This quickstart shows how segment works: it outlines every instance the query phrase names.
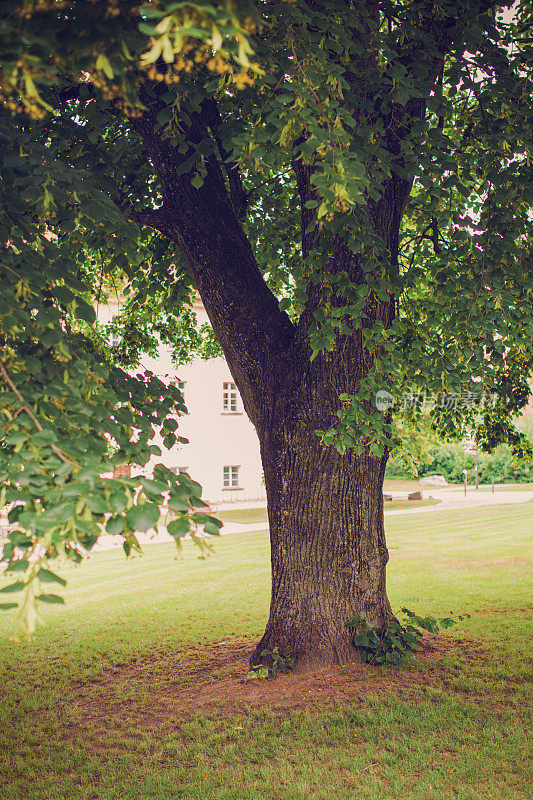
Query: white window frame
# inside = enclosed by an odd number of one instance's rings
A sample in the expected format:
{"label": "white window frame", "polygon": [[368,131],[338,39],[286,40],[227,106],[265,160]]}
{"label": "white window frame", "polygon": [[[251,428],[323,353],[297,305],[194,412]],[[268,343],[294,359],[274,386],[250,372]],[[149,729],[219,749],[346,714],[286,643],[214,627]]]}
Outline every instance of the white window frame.
{"label": "white window frame", "polygon": [[240,489],[240,465],[224,465],[223,468],[223,489],[227,490],[236,489]]}
{"label": "white window frame", "polygon": [[238,395],[236,385],[233,381],[223,381],[223,409],[222,413],[231,414],[239,413],[238,410]]}
{"label": "white window frame", "polygon": [[[175,379],[173,379],[169,381],[169,386],[173,386],[179,389],[182,395],[183,401],[186,405],[185,394],[186,381]],[[185,413],[188,413],[188,409],[187,412]]]}
{"label": "white window frame", "polygon": [[183,474],[188,474],[188,467],[184,466],[177,466],[175,467],[169,467],[170,471],[174,474],[176,475]]}

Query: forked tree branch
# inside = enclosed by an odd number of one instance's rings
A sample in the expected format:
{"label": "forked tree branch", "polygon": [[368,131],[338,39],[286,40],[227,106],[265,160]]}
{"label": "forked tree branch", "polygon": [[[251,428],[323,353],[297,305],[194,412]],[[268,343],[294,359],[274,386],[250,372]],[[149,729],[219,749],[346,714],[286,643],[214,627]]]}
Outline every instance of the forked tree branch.
{"label": "forked tree branch", "polygon": [[137,217],[172,239],[182,250],[219,342],[241,391],[246,410],[252,421],[257,422],[265,418],[265,412],[284,373],[281,363],[286,358],[295,329],[287,314],[279,308],[278,302],[262,276],[250,243],[241,226],[217,155],[213,152],[206,154],[202,164],[202,184],[192,182],[197,174],[196,164],[185,171],[182,167],[201,142],[210,137],[208,127],[200,115],[193,116],[188,127],[181,125],[182,134],[191,146],[185,154],[161,136],[156,125],[158,108],[131,122],[140,136],[159,180],[163,197],[162,208]]}

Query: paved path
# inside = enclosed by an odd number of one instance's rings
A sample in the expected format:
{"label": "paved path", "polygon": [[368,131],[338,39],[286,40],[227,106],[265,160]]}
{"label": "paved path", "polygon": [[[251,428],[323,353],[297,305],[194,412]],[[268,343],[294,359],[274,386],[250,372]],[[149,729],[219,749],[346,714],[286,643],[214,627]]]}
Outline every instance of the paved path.
{"label": "paved path", "polygon": [[417,513],[430,511],[434,513],[445,511],[473,508],[490,505],[511,504],[526,502],[533,500],[533,491],[496,490],[493,495],[491,491],[483,490],[467,489],[466,498],[463,489],[444,489],[429,487],[423,491],[423,498],[432,497],[441,501],[438,505],[424,506],[385,512],[387,516]]}

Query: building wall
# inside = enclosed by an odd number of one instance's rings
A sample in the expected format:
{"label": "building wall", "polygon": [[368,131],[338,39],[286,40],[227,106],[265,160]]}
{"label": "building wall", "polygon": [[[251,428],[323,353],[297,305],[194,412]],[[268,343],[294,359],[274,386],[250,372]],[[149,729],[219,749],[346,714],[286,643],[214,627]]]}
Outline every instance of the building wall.
{"label": "building wall", "polygon": [[[244,411],[241,399],[237,392],[237,406],[235,412],[225,412],[223,408],[223,384],[234,382],[225,359],[219,358],[207,360],[195,359],[191,364],[177,367],[171,361],[169,348],[162,345],[157,358],[144,357],[140,368],[152,371],[162,382],[179,381],[184,383],[184,398],[189,413],[178,418],[178,435],[188,438],[189,444],[178,444],[169,450],[164,447],[159,436],[153,441],[162,449],[162,457],[155,457],[147,469],[148,474],[155,463],[160,462],[173,469],[185,468],[192,478],[203,485],[203,498],[213,503],[230,502],[265,498],[258,438],[254,427]],[[223,484],[225,467],[238,467],[238,488],[225,488]],[[118,311],[118,304],[98,307],[98,319],[103,323],[109,322]],[[199,301],[193,308],[200,324],[208,321],[207,314]]]}
{"label": "building wall", "polygon": [[[162,455],[153,459],[143,471],[150,475],[155,463],[162,462],[171,469],[185,468],[192,478],[203,485],[203,498],[213,503],[266,499],[258,439],[254,428],[244,411],[242,403],[237,391],[237,409],[235,413],[223,413],[223,383],[234,381],[224,358],[207,360],[196,359],[189,365],[176,367],[171,360],[169,347],[161,346],[157,359],[144,357],[140,369],[149,369],[166,384],[172,381],[184,381],[184,397],[189,413],[178,418],[178,435],[188,438],[189,444],[176,446],[169,450],[164,447],[159,436],[154,441],[161,449]],[[239,470],[239,488],[226,490],[223,485],[223,466],[237,466]],[[102,324],[109,322],[119,311],[120,306],[116,303],[97,307],[97,317]],[[203,306],[199,300],[193,307],[200,325],[209,321]],[[527,416],[533,416],[533,394],[523,412]]]}

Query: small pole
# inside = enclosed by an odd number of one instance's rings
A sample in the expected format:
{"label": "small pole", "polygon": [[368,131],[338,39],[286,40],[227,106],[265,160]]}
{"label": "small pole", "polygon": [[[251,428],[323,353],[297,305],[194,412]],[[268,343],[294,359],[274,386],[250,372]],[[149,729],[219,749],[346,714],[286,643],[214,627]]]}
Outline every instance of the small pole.
{"label": "small pole", "polygon": [[476,491],[479,487],[479,481],[478,460],[478,449],[477,444],[476,442],[475,457],[475,485]]}
{"label": "small pole", "polygon": [[465,469],[463,470],[464,478],[464,492],[466,498],[467,492],[467,470]]}

